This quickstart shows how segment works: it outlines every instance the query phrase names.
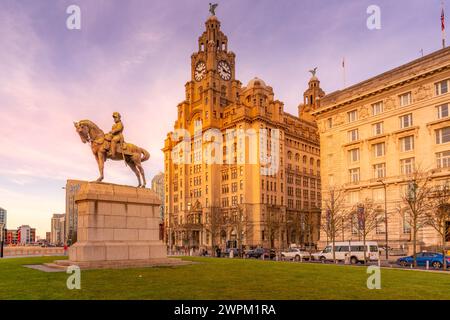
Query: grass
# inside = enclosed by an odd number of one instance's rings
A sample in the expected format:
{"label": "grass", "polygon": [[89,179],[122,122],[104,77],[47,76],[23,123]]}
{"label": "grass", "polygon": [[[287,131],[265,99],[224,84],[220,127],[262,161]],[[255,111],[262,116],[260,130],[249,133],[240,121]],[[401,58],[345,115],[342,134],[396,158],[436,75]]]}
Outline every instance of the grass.
{"label": "grass", "polygon": [[381,290],[368,290],[366,284],[368,275],[365,267],[358,267],[270,261],[187,257],[182,259],[195,261],[199,263],[179,267],[97,270],[81,271],[81,290],[68,290],[66,286],[67,274],[63,272],[57,273],[48,273],[23,267],[23,265],[50,262],[61,257],[6,258],[0,261],[0,300],[9,299],[166,299],[344,299],[450,299],[450,274],[445,274],[393,269],[381,269]]}

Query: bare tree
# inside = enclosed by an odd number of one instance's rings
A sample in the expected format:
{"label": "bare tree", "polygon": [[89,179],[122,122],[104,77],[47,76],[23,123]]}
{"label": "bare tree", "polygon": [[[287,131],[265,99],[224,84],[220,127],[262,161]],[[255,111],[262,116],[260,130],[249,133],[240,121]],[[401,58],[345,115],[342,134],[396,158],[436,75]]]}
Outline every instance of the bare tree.
{"label": "bare tree", "polygon": [[251,231],[251,225],[250,216],[247,211],[245,211],[243,205],[238,205],[233,208],[233,214],[227,218],[227,223],[228,227],[235,230],[237,235],[237,246],[239,250],[239,256],[242,256],[243,252],[243,240],[248,237]]}
{"label": "bare tree", "polygon": [[[288,246],[293,243],[297,244],[301,242],[300,240],[303,232],[303,212],[299,211],[295,210],[297,211],[289,211],[286,213],[285,228],[287,236],[287,242]],[[295,236],[291,236],[294,232]]]}
{"label": "bare tree", "polygon": [[316,224],[313,213],[310,209],[309,211],[304,213],[303,220],[303,230],[306,235],[307,235],[308,243],[308,250],[310,257],[312,253],[312,244],[314,228]]}
{"label": "bare tree", "polygon": [[445,245],[447,237],[450,233],[450,187],[447,180],[444,185],[440,186],[436,186],[430,196],[432,203],[432,210],[427,211],[427,224],[435,229],[438,233],[442,241],[443,265],[445,271],[447,267],[447,265]]}
{"label": "bare tree", "polygon": [[[432,207],[432,202],[430,196],[433,190],[431,183],[431,176],[430,172],[423,171],[419,168],[417,168],[408,176],[407,180],[408,184],[406,189],[401,196],[402,202],[410,216],[413,246],[413,252],[414,266],[417,266],[416,253],[417,255],[417,232],[421,229],[428,223],[428,214]],[[400,208],[400,212],[402,212],[402,208]]]}
{"label": "bare tree", "polygon": [[268,237],[269,241],[269,258],[270,256],[270,251],[271,251],[273,247],[272,243],[275,244],[275,240],[278,236],[283,223],[282,220],[281,214],[279,210],[273,210],[269,207],[268,206],[265,218],[265,229],[267,232]]}
{"label": "bare tree", "polygon": [[209,209],[206,215],[205,223],[204,224],[205,230],[211,238],[211,249],[212,251],[211,253],[213,256],[216,245],[216,239],[220,237],[220,232],[225,224],[225,220],[220,208],[212,206],[207,209]]}
{"label": "bare tree", "polygon": [[337,235],[341,230],[344,222],[344,218],[346,215],[346,211],[345,207],[346,203],[346,193],[343,188],[339,188],[335,186],[331,186],[326,193],[323,203],[325,211],[325,217],[323,217],[324,222],[321,223],[322,230],[326,233],[328,240],[332,242],[333,248],[333,259],[335,263],[336,261],[335,253],[334,249]]}
{"label": "bare tree", "polygon": [[356,205],[356,206],[352,212],[350,221],[354,219],[351,219],[356,215],[358,226],[358,231],[362,237],[364,249],[364,260],[366,264],[367,258],[366,241],[369,235],[376,230],[380,223],[385,223],[384,211],[376,205],[372,199],[366,198],[364,201]]}

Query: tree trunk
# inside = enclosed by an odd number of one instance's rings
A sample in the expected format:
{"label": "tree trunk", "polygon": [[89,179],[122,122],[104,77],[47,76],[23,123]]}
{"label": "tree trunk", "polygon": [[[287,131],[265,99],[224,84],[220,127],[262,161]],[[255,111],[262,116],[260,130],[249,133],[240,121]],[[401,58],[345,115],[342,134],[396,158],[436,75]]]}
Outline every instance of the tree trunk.
{"label": "tree trunk", "polygon": [[416,244],[417,240],[416,239],[417,235],[416,226],[414,226],[413,235],[413,263],[414,267],[417,267],[416,248]]}
{"label": "tree trunk", "polygon": [[366,234],[364,230],[363,238],[363,242],[364,256],[364,264],[368,263],[367,262],[367,255],[366,240]]}
{"label": "tree trunk", "polygon": [[332,244],[333,260],[336,265],[337,260],[336,262],[335,249],[335,236],[333,233],[332,240]]}
{"label": "tree trunk", "polygon": [[443,270],[447,270],[446,249],[445,251],[446,235],[446,231],[445,220],[444,222],[442,238],[443,246],[442,244],[443,258]]}

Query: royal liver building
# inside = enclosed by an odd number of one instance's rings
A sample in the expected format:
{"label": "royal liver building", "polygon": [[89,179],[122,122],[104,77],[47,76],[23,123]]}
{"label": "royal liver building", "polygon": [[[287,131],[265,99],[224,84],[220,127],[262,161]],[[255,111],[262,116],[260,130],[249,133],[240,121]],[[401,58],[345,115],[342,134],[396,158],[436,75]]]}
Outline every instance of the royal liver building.
{"label": "royal liver building", "polygon": [[284,103],[275,99],[273,89],[262,80],[257,78],[252,79],[244,86],[236,77],[235,69],[236,55],[229,50],[227,37],[220,29],[221,23],[213,13],[205,23],[206,29],[198,40],[198,51],[191,55],[191,78],[185,85],[185,99],[177,105],[178,113],[173,132],[168,133],[163,150],[165,158],[164,182],[165,188],[164,238],[170,250],[192,249],[197,250],[232,247],[245,249],[258,246],[277,249],[286,248],[289,244],[314,245],[319,238],[320,205],[321,201],[319,138],[316,123],[310,113],[318,107],[318,99],[324,95],[314,71],[308,87],[303,96],[303,103],[298,106],[298,116],[284,112]]}

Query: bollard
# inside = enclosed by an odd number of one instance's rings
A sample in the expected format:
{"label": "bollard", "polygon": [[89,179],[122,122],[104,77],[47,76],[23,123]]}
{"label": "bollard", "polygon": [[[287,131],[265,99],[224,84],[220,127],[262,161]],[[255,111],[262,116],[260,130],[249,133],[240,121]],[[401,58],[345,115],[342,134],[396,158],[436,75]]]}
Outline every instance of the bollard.
{"label": "bollard", "polygon": [[410,269],[413,269],[413,263],[410,264]]}
{"label": "bollard", "polygon": [[300,257],[300,262],[303,262],[303,258],[301,254]]}
{"label": "bollard", "polygon": [[426,264],[426,270],[429,270],[429,262],[427,259]]}
{"label": "bollard", "polygon": [[381,261],[379,257],[378,262],[378,267],[381,267]]}

